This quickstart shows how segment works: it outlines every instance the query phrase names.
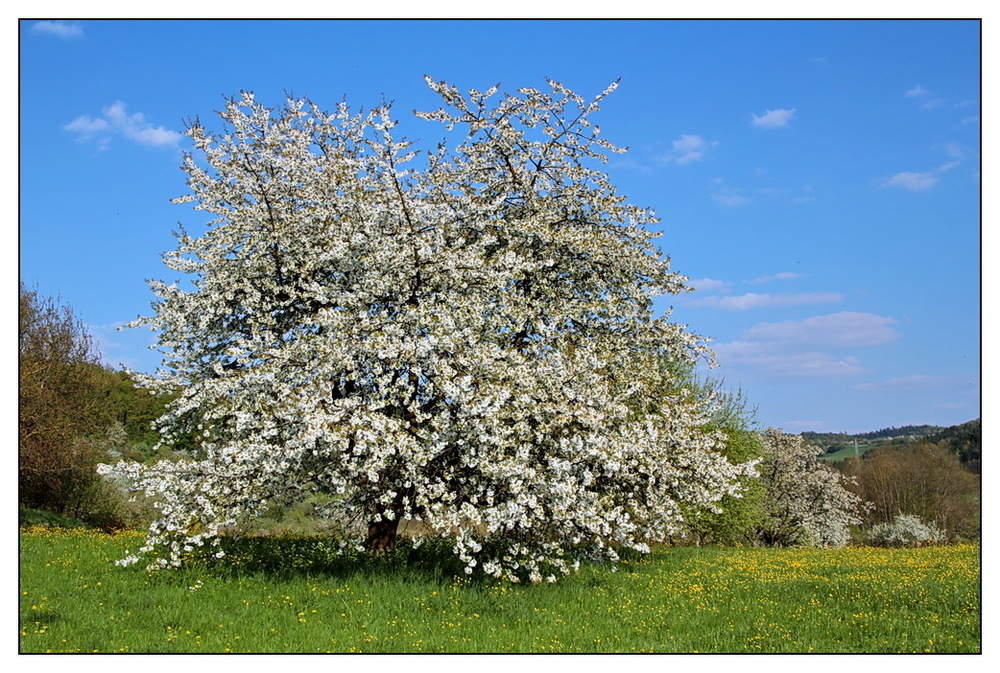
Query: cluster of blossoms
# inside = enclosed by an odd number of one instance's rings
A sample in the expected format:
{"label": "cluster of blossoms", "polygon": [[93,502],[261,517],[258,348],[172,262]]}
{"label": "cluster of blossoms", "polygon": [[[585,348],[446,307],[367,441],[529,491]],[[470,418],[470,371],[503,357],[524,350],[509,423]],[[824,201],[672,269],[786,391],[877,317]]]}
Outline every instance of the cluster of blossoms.
{"label": "cluster of blossoms", "polygon": [[946,542],[947,537],[945,531],[932,524],[926,523],[917,516],[908,514],[899,514],[890,522],[884,522],[873,526],[868,533],[868,542],[875,546],[897,547]]}
{"label": "cluster of blossoms", "polygon": [[280,110],[267,109],[246,92],[220,112],[226,130],[213,135],[197,124],[188,130],[202,162],[186,157],[190,201],[214,218],[201,237],[179,232],[179,247],[164,258],[169,268],[190,275],[193,287],[155,283],[155,315],[138,321],[156,329],[166,366],[145,385],[180,395],[160,424],[165,443],[182,432],[195,431],[201,447],[195,458],[146,466],[123,462],[102,469],[157,499],[162,517],[152,525],[143,554],[155,556],[154,566],[177,565],[185,552],[216,540],[222,528],[251,519],[272,501],[292,501],[318,492],[330,496],[333,516],[362,526],[358,544],[370,551],[391,550],[402,519],[450,539],[467,569],[509,579],[550,580],[577,567],[581,557],[615,559],[620,548],[641,549],[680,530],[682,506],[711,508],[755,468],[731,463],[717,452],[725,437],[707,429],[710,411],[684,394],[667,363],[690,363],[708,352],[699,338],[653,312],[652,297],[687,289],[652,242],[653,213],[626,203],[598,167],[612,147],[588,120],[610,88],[590,103],[553,81],[548,93],[528,88],[498,98],[496,88],[467,94],[427,78],[446,106],[418,117],[463,130],[458,145],[417,154],[409,141],[394,139],[388,107],[352,115],[345,104],[329,115],[308,101],[290,99]]}
{"label": "cluster of blossoms", "polygon": [[851,540],[851,526],[863,522],[860,515],[866,505],[859,496],[847,489],[848,478],[816,459],[823,450],[806,443],[801,435],[787,435],[777,429],[768,429],[761,434],[763,459],[758,467],[760,478],[766,488],[766,513],[757,535],[762,543],[787,545],[804,544],[825,547],[843,547]]}

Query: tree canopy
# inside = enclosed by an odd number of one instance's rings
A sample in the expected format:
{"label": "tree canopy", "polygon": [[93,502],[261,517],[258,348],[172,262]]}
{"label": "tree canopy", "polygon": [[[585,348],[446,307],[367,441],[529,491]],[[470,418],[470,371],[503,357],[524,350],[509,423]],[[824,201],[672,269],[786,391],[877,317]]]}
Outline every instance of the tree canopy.
{"label": "tree canopy", "polygon": [[460,90],[426,78],[444,106],[417,117],[443,124],[449,138],[427,152],[394,135],[389,105],[354,114],[345,103],[329,114],[308,100],[292,99],[271,110],[246,91],[222,109],[223,131],[214,134],[197,121],[188,130],[197,150],[184,161],[191,193],[181,199],[214,217],[203,236],[178,233],[178,248],[165,256],[168,268],[186,274],[193,285],[153,283],[155,315],[140,320],[156,328],[166,366],[145,385],[178,395],[160,424],[166,442],[196,427],[201,453],[187,460],[104,468],[157,498],[162,512],[141,552],[156,555],[155,568],[179,563],[181,554],[214,539],[222,528],[251,518],[270,502],[317,492],[332,496],[331,512],[368,552],[390,551],[402,519],[450,539],[467,572],[535,581],[569,572],[583,557],[615,559],[620,548],[641,549],[682,529],[684,508],[711,508],[753,470],[752,463],[735,465],[720,453],[725,436],[712,425],[711,412],[678,387],[676,372],[708,351],[700,338],[654,312],[652,297],[685,291],[684,281],[654,244],[655,215],[620,196],[600,167],[616,149],[590,120],[614,85],[589,102],[554,81],[546,91],[523,87],[512,94]]}

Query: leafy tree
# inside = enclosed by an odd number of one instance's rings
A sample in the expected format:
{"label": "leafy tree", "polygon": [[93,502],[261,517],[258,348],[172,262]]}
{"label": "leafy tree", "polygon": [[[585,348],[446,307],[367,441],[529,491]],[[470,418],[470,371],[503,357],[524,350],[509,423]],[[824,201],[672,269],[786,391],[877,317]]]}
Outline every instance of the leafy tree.
{"label": "leafy tree", "polygon": [[[159,455],[160,439],[157,422],[167,411],[170,402],[176,398],[176,394],[157,394],[137,384],[136,375],[127,371],[120,371],[113,373],[116,377],[115,387],[111,395],[118,424],[126,436],[119,444],[129,444],[129,455],[140,462],[150,457]],[[197,453],[197,440],[194,432],[188,432],[177,437],[171,442],[172,450],[185,453]],[[191,425],[196,425],[193,412],[190,416]]]}
{"label": "leafy tree", "polygon": [[946,447],[923,440],[903,446],[881,447],[870,452],[860,459],[848,459],[840,469],[853,480],[852,490],[874,506],[866,515],[865,523],[869,525],[891,522],[899,514],[914,515],[925,521],[933,522],[946,531],[949,537],[975,538],[979,536],[980,480],[979,476],[964,468],[959,458]]}
{"label": "leafy tree", "polygon": [[909,426],[884,428],[876,431],[851,435],[844,433],[828,433],[806,432],[801,433],[802,437],[809,443],[822,447],[826,453],[834,453],[853,445],[857,446],[860,440],[862,445],[867,445],[873,442],[884,443],[903,443],[932,435],[943,429],[938,426],[921,425],[923,426]]}
{"label": "leafy tree", "polygon": [[706,350],[698,338],[653,312],[651,297],[687,289],[652,242],[653,213],[627,203],[598,168],[615,149],[589,120],[613,86],[590,103],[554,81],[548,92],[527,88],[499,97],[496,89],[465,93],[427,78],[445,107],[417,117],[443,123],[456,140],[419,155],[410,141],[395,139],[388,105],[354,115],[344,103],[329,115],[308,101],[289,99],[281,109],[269,110],[247,92],[225,105],[223,133],[213,134],[196,121],[188,130],[201,160],[186,157],[190,201],[215,218],[200,238],[181,231],[177,250],[165,256],[169,268],[192,275],[193,289],[155,282],[156,314],[145,321],[157,328],[168,366],[149,386],[179,395],[162,422],[168,438],[187,429],[185,415],[197,409],[204,456],[196,460],[108,468],[161,501],[163,517],[153,525],[143,552],[157,552],[156,567],[177,564],[182,551],[215,539],[220,527],[250,519],[276,500],[293,501],[313,492],[328,494],[343,521],[363,527],[359,543],[370,552],[392,551],[402,519],[449,538],[468,572],[536,581],[569,572],[583,555],[614,560],[620,547],[645,550],[648,541],[663,540],[683,526],[682,506],[708,506],[739,490],[738,479],[752,468],[734,465],[719,453],[725,436],[711,429],[708,412],[670,385],[663,360],[690,363]]}
{"label": "leafy tree", "polygon": [[808,443],[822,448],[825,453],[833,453],[848,445],[852,440],[852,436],[845,433],[826,433],[810,432],[809,431],[800,433],[804,440]]}
{"label": "leafy tree", "polygon": [[850,526],[863,522],[860,515],[865,507],[862,498],[847,489],[848,481],[841,473],[816,459],[823,450],[805,443],[801,435],[785,435],[780,430],[768,429],[761,434],[764,461],[758,466],[761,481],[766,491],[764,499],[766,510],[764,518],[754,536],[756,542],[771,545],[788,545],[843,546],[850,540]]}
{"label": "leafy tree", "polygon": [[126,434],[129,443],[152,446],[158,443],[159,435],[155,428],[155,421],[166,412],[170,398],[166,396],[159,396],[137,385],[133,374],[126,371],[118,371],[116,385],[112,395],[118,421]]}
{"label": "leafy tree", "polygon": [[[692,401],[703,406],[711,420],[707,428],[721,431],[726,438],[720,452],[733,463],[744,464],[761,461],[762,455],[761,438],[754,429],[756,410],[750,407],[742,390],[728,391],[723,388],[723,382],[708,378],[700,379],[693,370],[677,381],[679,389],[688,391]],[[686,508],[684,529],[677,541],[692,541],[697,545],[712,544],[731,545],[744,543],[751,539],[765,511],[764,499],[767,491],[755,472],[740,478],[740,493],[726,495],[710,508]]]}
{"label": "leafy tree", "polygon": [[[755,541],[755,534],[767,509],[766,505],[767,491],[762,481],[748,474],[740,479],[741,493],[725,495],[713,509],[704,509],[688,518],[688,531],[699,544],[736,545]],[[723,425],[722,430],[727,436],[721,453],[733,462],[758,464],[762,457],[761,444],[758,433],[744,427]]]}
{"label": "leafy tree", "polygon": [[99,364],[99,355],[85,326],[69,307],[27,288],[21,282],[19,290],[19,331],[18,336],[19,380],[19,501],[24,507],[48,510],[60,514],[80,515],[78,505],[82,496],[98,479],[94,467],[102,454],[84,439],[101,436],[115,417],[109,398],[114,378]]}

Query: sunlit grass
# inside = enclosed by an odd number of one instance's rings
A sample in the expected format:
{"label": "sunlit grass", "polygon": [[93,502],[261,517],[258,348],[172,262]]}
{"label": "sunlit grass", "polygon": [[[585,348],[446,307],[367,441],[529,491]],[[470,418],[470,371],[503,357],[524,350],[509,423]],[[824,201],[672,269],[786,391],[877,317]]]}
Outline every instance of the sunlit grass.
{"label": "sunlit grass", "polygon": [[211,568],[201,564],[158,575],[112,563],[141,542],[140,534],[38,528],[21,531],[20,644],[22,652],[892,652],[978,652],[980,648],[979,547],[961,546],[895,550],[859,548],[841,550],[666,548],[612,570],[607,566],[587,567],[556,585],[525,586],[477,582],[453,576],[446,562],[412,556],[393,562],[335,561],[323,540],[257,540],[233,549],[227,563]]}

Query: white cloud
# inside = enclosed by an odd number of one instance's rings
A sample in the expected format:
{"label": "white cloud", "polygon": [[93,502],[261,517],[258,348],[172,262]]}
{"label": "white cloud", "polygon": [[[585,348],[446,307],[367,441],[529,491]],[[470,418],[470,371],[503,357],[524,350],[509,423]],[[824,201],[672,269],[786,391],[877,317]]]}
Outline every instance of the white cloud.
{"label": "white cloud", "polygon": [[765,307],[803,305],[837,302],[843,300],[843,294],[827,292],[819,292],[817,293],[785,294],[764,294],[750,293],[733,296],[712,296],[691,300],[688,305],[716,308],[726,310],[741,311]]}
{"label": "white cloud", "polygon": [[962,163],[966,159],[964,149],[958,143],[949,143],[944,147],[951,160],[940,166],[937,170],[939,172],[944,172],[956,167]]}
{"label": "white cloud", "polygon": [[856,312],[842,312],[833,314],[813,317],[797,321],[792,320],[775,323],[760,323],[743,332],[743,338],[753,341],[764,341],[786,344],[807,344],[814,347],[819,346],[837,348],[849,348],[882,345],[896,341],[901,335],[890,326],[897,323],[894,318]]}
{"label": "white cloud", "polygon": [[915,98],[921,101],[919,107],[923,109],[929,109],[938,107],[946,101],[942,98],[931,98],[931,92],[919,85],[917,85],[905,93],[905,97]]}
{"label": "white cloud", "polygon": [[630,157],[625,157],[611,162],[611,165],[615,168],[619,168],[636,171],[643,174],[647,174],[653,171],[652,166],[641,163]]}
{"label": "white cloud", "polygon": [[109,123],[104,119],[96,119],[85,116],[75,119],[64,127],[64,129],[78,134],[82,136],[89,136],[93,134],[108,131],[110,127]]}
{"label": "white cloud", "polygon": [[837,379],[855,377],[867,372],[858,358],[848,354],[836,354],[830,350],[884,345],[899,338],[899,334],[889,326],[897,322],[892,318],[863,313],[844,312],[801,320],[776,323],[760,323],[744,331],[738,340],[730,343],[715,344],[713,348],[726,377],[746,380]]}
{"label": "white cloud", "polygon": [[702,159],[707,149],[718,144],[717,142],[711,142],[704,140],[700,135],[692,135],[682,134],[679,140],[673,140],[671,152],[662,158],[665,161],[672,161],[678,164],[682,165]]}
{"label": "white cloud", "polygon": [[965,157],[965,152],[962,146],[957,143],[952,142],[946,144],[945,149],[949,156],[957,160],[963,160]]}
{"label": "white cloud", "polygon": [[793,118],[795,114],[795,109],[777,109],[773,110],[768,110],[765,114],[761,115],[752,114],[753,119],[752,123],[756,126],[764,128],[779,128],[787,126]]}
{"label": "white cloud", "polygon": [[939,182],[939,174],[952,170],[963,163],[966,158],[965,150],[960,144],[952,142],[945,145],[944,149],[950,159],[932,171],[918,172],[901,172],[879,182],[884,187],[902,187],[914,191],[919,191],[931,188]]}
{"label": "white cloud", "polygon": [[104,108],[102,117],[94,118],[86,115],[78,117],[64,126],[65,130],[77,134],[79,140],[84,141],[95,139],[102,148],[109,144],[112,136],[117,134],[142,145],[157,147],[176,147],[182,137],[180,133],[146,122],[143,113],[127,114],[125,103],[118,101],[112,105]]}
{"label": "white cloud", "polygon": [[129,126],[124,128],[123,132],[125,136],[143,145],[156,146],[170,145],[175,147],[180,138],[180,134],[176,132],[168,130],[161,126],[153,127],[150,125],[140,128]]}
{"label": "white cloud", "polygon": [[721,205],[728,206],[738,206],[743,205],[749,202],[748,198],[735,194],[714,194],[712,198]]}
{"label": "white cloud", "polygon": [[713,347],[719,363],[724,366],[734,366],[751,375],[756,375],[771,379],[835,378],[839,379],[857,376],[868,371],[851,358],[839,358],[831,354],[817,351],[790,352],[772,343],[743,342],[739,341],[728,344],[718,344]]}
{"label": "white cloud", "polygon": [[729,286],[728,282],[707,278],[701,279],[693,279],[688,281],[688,284],[693,287],[696,291],[725,291]]}
{"label": "white cloud", "polygon": [[918,191],[930,188],[938,182],[938,178],[933,172],[901,172],[894,175],[883,182],[883,186],[888,187],[900,186],[913,191]]}
{"label": "white cloud", "polygon": [[33,33],[38,33],[52,35],[63,38],[72,38],[79,37],[83,35],[82,27],[78,24],[71,24],[59,21],[41,21],[34,24],[31,29]]}
{"label": "white cloud", "polygon": [[930,390],[953,385],[954,379],[947,377],[939,377],[924,375],[912,375],[892,379],[881,382],[859,384],[851,386],[851,390],[882,392],[896,392]]}
{"label": "white cloud", "polygon": [[749,282],[753,284],[762,284],[777,280],[792,280],[803,276],[804,274],[792,272],[781,272],[774,274],[760,277]]}

